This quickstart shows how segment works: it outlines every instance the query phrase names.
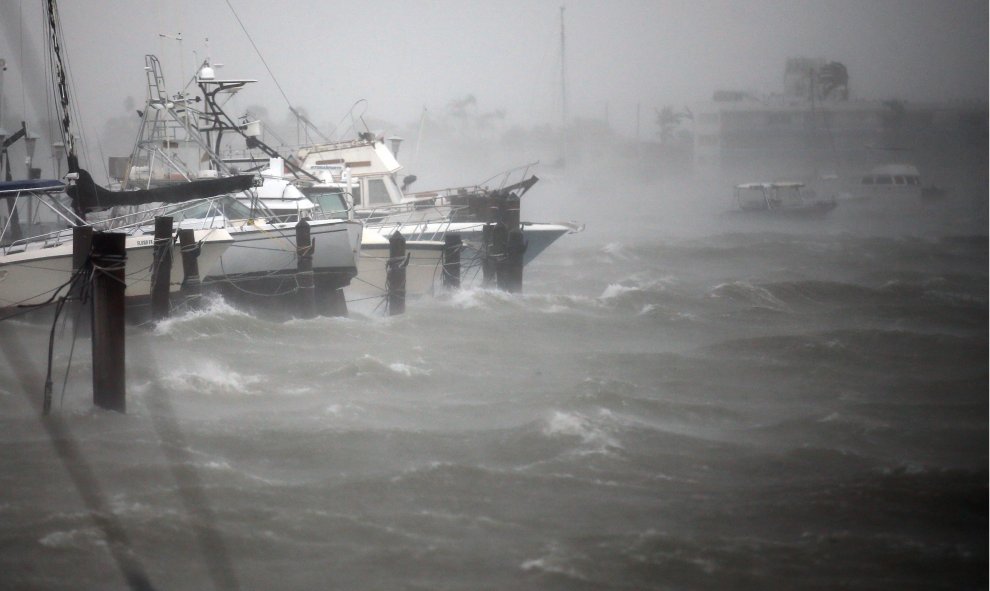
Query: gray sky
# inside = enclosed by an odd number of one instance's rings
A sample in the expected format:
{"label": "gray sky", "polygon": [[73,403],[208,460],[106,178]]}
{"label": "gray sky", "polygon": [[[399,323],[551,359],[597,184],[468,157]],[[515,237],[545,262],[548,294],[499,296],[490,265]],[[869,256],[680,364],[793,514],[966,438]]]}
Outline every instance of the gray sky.
{"label": "gray sky", "polygon": [[[649,113],[654,107],[709,99],[714,89],[742,89],[766,93],[780,90],[785,59],[790,56],[822,57],[847,64],[853,96],[869,100],[896,97],[913,101],[987,97],[988,13],[986,0],[894,0],[568,1],[566,7],[568,106],[572,116],[601,117],[607,112],[617,131],[630,133],[637,102]],[[368,99],[367,115],[401,124],[416,121],[423,106],[441,112],[451,99],[474,95],[482,111],[506,109],[509,122],[525,125],[560,119],[560,2],[535,0],[379,1],[356,2],[229,0],[293,104],[304,107],[317,123],[339,122],[354,101]],[[141,104],[144,96],[143,54],[159,54],[172,88],[177,86],[181,63],[187,76],[207,53],[224,65],[221,76],[259,79],[244,104],[261,104],[280,117],[286,105],[225,0],[75,0],[60,4],[77,99],[87,126],[95,127],[108,117],[122,115],[124,100],[131,95]],[[0,57],[8,58],[6,114],[22,108],[17,62],[22,54],[41,50],[41,0],[1,0],[0,5]],[[182,44],[158,36],[182,32]]]}

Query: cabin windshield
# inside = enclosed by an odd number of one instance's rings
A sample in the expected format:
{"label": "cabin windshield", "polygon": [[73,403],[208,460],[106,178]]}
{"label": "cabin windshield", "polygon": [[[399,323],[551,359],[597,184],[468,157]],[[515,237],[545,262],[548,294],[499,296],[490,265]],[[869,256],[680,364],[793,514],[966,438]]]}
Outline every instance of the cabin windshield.
{"label": "cabin windshield", "polygon": [[392,203],[384,179],[376,178],[368,179],[367,185],[368,187],[368,205],[386,205]]}
{"label": "cabin windshield", "polygon": [[326,218],[331,219],[347,219],[349,209],[343,188],[311,187],[302,190],[306,197],[316,204]]}
{"label": "cabin windshield", "polygon": [[224,196],[219,198],[200,202],[194,205],[176,210],[172,215],[176,221],[188,219],[204,219],[216,217],[223,217],[230,220],[252,219],[251,209],[230,196]]}

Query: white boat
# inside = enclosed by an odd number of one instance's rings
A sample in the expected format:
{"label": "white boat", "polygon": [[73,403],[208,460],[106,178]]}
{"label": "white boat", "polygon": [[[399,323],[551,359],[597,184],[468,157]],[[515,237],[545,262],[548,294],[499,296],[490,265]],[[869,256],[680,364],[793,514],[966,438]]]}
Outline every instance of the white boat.
{"label": "white boat", "polygon": [[[521,198],[539,179],[529,175],[529,166],[515,169],[478,185],[412,193],[405,191],[416,177],[404,176],[401,187],[397,179],[403,167],[396,159],[397,141],[393,138],[393,148],[388,147],[383,139],[364,133],[359,139],[303,147],[296,152],[296,160],[303,170],[319,178],[324,186],[337,186],[351,197],[356,217],[365,221],[365,244],[370,244],[372,235],[386,238],[398,230],[408,240],[442,241],[447,233],[459,233],[470,255],[480,252],[483,229],[486,224],[500,221],[499,204],[504,204],[508,198]],[[522,221],[521,226],[527,246],[524,257],[524,264],[528,263],[562,235],[581,231],[583,226],[571,222],[549,223]],[[511,183],[515,175],[522,178],[519,182]]]}
{"label": "white boat", "polygon": [[[387,273],[390,256],[390,243],[387,238],[376,233],[372,232],[363,234],[357,277],[345,290],[349,300],[365,300],[383,296],[388,292]],[[425,240],[405,240],[406,258],[403,262],[406,272],[406,295],[413,297],[431,296],[436,294],[442,283],[443,257],[444,242]]]}
{"label": "white boat", "polygon": [[912,164],[900,163],[878,165],[859,178],[853,197],[861,200],[872,199],[887,201],[929,200],[943,198],[947,193],[946,189],[933,185],[924,186],[919,169]]}
{"label": "white boat", "polygon": [[[255,295],[261,298],[295,292],[294,277],[297,269],[296,224],[301,219],[307,219],[314,248],[312,266],[317,285],[322,288],[337,289],[347,285],[356,274],[362,224],[358,221],[318,215],[318,208],[283,177],[280,160],[274,159],[269,169],[252,188],[230,192],[229,196],[191,208],[178,204],[168,210],[180,228],[224,228],[234,240],[211,273],[203,274],[203,282],[231,294]],[[183,92],[172,94],[166,93],[158,59],[151,55],[145,57],[148,82],[148,96],[137,141],[122,173],[122,189],[180,186],[204,179],[222,180],[236,177],[238,172],[231,163],[218,155],[216,146],[221,146],[225,135],[243,136],[241,125],[234,123],[218,104],[219,97],[238,91],[253,81],[218,79],[208,61],[200,66],[195,79],[203,98]],[[182,163],[205,164],[207,168],[192,170]],[[206,105],[201,110],[196,107],[201,101]]]}
{"label": "white boat", "polygon": [[734,193],[737,206],[736,213],[754,214],[765,216],[812,217],[825,215],[836,207],[836,198],[831,194],[823,197],[810,190],[801,182],[757,182],[736,185]]}
{"label": "white boat", "polygon": [[[195,206],[179,205],[167,211],[166,215],[171,215],[179,228],[210,229],[224,229],[234,241],[209,272],[201,273],[204,285],[211,285],[221,290],[246,290],[255,292],[259,295],[280,295],[295,288],[294,279],[297,268],[296,221],[279,221],[256,217],[253,211],[232,196],[225,196]],[[311,241],[314,246],[312,264],[314,275],[320,283],[334,289],[345,286],[357,273],[356,260],[361,248],[361,223],[353,220],[323,219],[309,221]]]}
{"label": "white boat", "polygon": [[[64,293],[73,271],[73,226],[85,223],[72,212],[65,192],[66,186],[59,180],[0,182],[0,199],[6,200],[7,206],[0,216],[0,308],[43,304]],[[154,256],[154,229],[120,220],[105,219],[90,224],[94,229],[126,233],[125,294],[128,299],[150,295],[152,265]],[[209,272],[218,262],[221,256],[234,241],[224,228],[199,229],[194,234],[200,249],[198,261],[200,273]],[[182,264],[173,264],[169,282],[171,291],[179,290],[183,279]],[[180,246],[173,238],[172,253],[174,261],[181,261]],[[40,228],[44,233],[28,236],[25,228]]]}
{"label": "white boat", "polygon": [[[283,159],[271,158],[268,167],[260,172],[264,181],[257,194],[257,202],[266,207],[276,219],[293,221],[304,211],[314,229],[328,220],[335,223],[345,221],[357,229],[357,276],[347,286],[345,291],[348,300],[364,300],[382,296],[387,292],[386,278],[389,255],[389,237],[372,230],[359,221],[353,220],[353,209],[348,202],[347,195],[339,183],[325,184],[301,182],[285,174]],[[406,262],[406,296],[433,295],[437,286],[444,244],[442,240],[406,238],[405,247],[408,258]],[[252,205],[241,195],[238,200],[245,205]]]}

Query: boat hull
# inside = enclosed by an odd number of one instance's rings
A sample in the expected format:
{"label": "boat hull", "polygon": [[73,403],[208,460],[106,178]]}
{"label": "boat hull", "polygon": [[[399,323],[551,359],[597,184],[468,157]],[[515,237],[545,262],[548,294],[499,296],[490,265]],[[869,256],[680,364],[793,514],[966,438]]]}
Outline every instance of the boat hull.
{"label": "boat hull", "polygon": [[[50,300],[71,278],[73,266],[72,241],[68,240],[47,248],[29,248],[21,252],[7,254],[0,257],[0,308],[42,304]],[[126,298],[137,298],[151,295],[151,271],[154,255],[154,237],[147,235],[128,235],[125,241],[127,259],[125,264]],[[195,231],[195,237],[200,246],[198,262],[200,273],[213,268],[226,250],[234,241],[224,229],[209,229]],[[184,275],[179,244],[173,240],[172,251],[173,264],[169,281],[171,291],[177,291],[181,286]]]}
{"label": "boat hull", "polygon": [[[387,240],[382,240],[372,231],[365,230],[367,237],[362,243],[358,266],[357,278],[344,290],[348,301],[371,299],[384,296],[387,292],[387,265],[389,257],[389,244]],[[406,297],[417,297],[434,294],[441,280],[443,251],[444,243],[439,241],[407,241],[405,246],[408,257],[408,263],[406,267]]]}
{"label": "boat hull", "polygon": [[[261,289],[258,295],[276,295],[295,289],[294,278],[297,271],[297,254],[294,223],[245,223],[227,227],[234,241],[211,271],[203,276],[203,285],[241,287],[247,290]],[[312,268],[317,280],[334,287],[344,287],[357,273],[357,260],[361,246],[361,222],[346,220],[309,220],[310,232],[314,247]]]}
{"label": "boat hull", "polygon": [[[464,245],[462,260],[479,256],[483,249],[482,239],[484,223],[476,222],[446,222],[437,221],[412,224],[393,224],[377,226],[369,226],[366,231],[373,231],[386,238],[396,230],[409,240],[443,241],[445,234],[459,234]],[[523,222],[520,226],[527,246],[524,256],[524,265],[529,263],[560,237],[566,234],[580,231],[581,227],[570,224],[536,223]]]}

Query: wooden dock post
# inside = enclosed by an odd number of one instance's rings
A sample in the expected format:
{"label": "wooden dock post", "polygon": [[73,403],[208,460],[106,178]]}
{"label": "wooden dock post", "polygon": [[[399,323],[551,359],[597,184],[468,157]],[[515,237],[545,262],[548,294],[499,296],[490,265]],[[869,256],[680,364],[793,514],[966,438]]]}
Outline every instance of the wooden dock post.
{"label": "wooden dock post", "polygon": [[178,233],[184,276],[181,288],[185,298],[185,304],[191,309],[198,309],[201,304],[201,281],[198,268],[198,259],[200,248],[195,238],[194,229],[180,229]]}
{"label": "wooden dock post", "polygon": [[499,267],[498,282],[499,288],[511,293],[518,293],[522,291],[523,266],[523,259],[526,248],[525,240],[522,233],[520,219],[520,199],[514,195],[509,195],[503,202],[502,217],[507,233],[503,259]]}
{"label": "wooden dock post", "polygon": [[[78,271],[89,264],[90,255],[92,247],[93,230],[92,226],[73,226],[73,256],[72,267],[74,272]],[[81,299],[84,289],[84,282],[80,281],[71,289],[69,296],[77,300]],[[85,314],[74,314],[82,323],[86,322],[87,317]],[[78,300],[74,306],[77,312],[82,304]]]}
{"label": "wooden dock post", "polygon": [[172,262],[172,242],[173,218],[168,216],[155,216],[154,256],[152,266],[151,283],[151,317],[153,321],[158,321],[168,317],[170,313],[170,304],[169,299]]}
{"label": "wooden dock post", "polygon": [[321,315],[343,317],[348,316],[347,304],[341,284],[344,280],[339,273],[314,273],[314,280],[317,308],[317,313]]}
{"label": "wooden dock post", "polygon": [[397,229],[389,238],[389,258],[386,265],[387,307],[389,316],[403,314],[405,310],[406,282],[406,267],[408,260],[406,254],[406,240]]}
{"label": "wooden dock post", "polygon": [[[88,266],[92,240],[93,230],[91,226],[74,226],[73,231],[73,255],[72,266],[73,274],[88,272],[84,267]],[[86,278],[76,277],[68,293],[69,309],[73,312],[74,324],[74,331],[78,334],[79,329],[84,326],[87,321],[87,316],[81,313],[83,293],[85,288]],[[50,368],[44,387],[43,402],[43,415],[48,416],[51,410],[53,387]]]}
{"label": "wooden dock post", "polygon": [[92,245],[93,230],[92,226],[73,226],[73,271],[77,270],[87,263],[90,256]]}
{"label": "wooden dock post", "polygon": [[125,289],[126,234],[118,233],[95,233],[93,237],[91,258],[94,270],[93,285],[92,347],[93,361],[93,403],[100,408],[122,412],[126,412],[125,374]]}
{"label": "wooden dock post", "polygon": [[348,310],[343,287],[334,287],[326,294],[327,304],[327,311],[330,316],[344,317],[348,317]]}
{"label": "wooden dock post", "polygon": [[458,289],[460,286],[460,275],[461,271],[460,254],[462,246],[462,240],[460,234],[454,233],[447,233],[444,237],[443,264],[442,283],[445,288],[450,289]]}
{"label": "wooden dock post", "polygon": [[504,200],[502,211],[502,221],[506,226],[509,232],[520,228],[520,199],[513,195],[511,195]]}
{"label": "wooden dock post", "polygon": [[494,225],[492,232],[492,244],[489,251],[495,273],[495,285],[497,289],[506,290],[505,283],[505,274],[506,250],[508,239],[508,231],[506,226],[501,222]]}
{"label": "wooden dock post", "polygon": [[305,319],[314,318],[316,314],[315,287],[312,264],[315,247],[311,239],[310,224],[303,218],[298,221],[295,228],[296,236],[297,266],[297,278],[298,298],[297,303],[299,316]]}
{"label": "wooden dock post", "polygon": [[486,223],[482,229],[482,258],[481,262],[482,266],[482,287],[487,288],[491,287],[495,280],[495,260],[493,250],[493,236],[494,226],[490,223]]}
{"label": "wooden dock post", "polygon": [[499,282],[499,288],[511,293],[518,293],[522,292],[524,254],[527,246],[521,229],[515,229],[508,233],[505,256],[500,267]]}

